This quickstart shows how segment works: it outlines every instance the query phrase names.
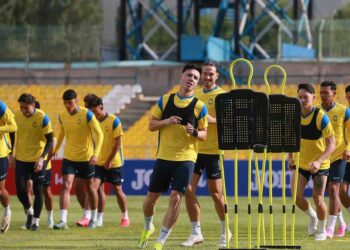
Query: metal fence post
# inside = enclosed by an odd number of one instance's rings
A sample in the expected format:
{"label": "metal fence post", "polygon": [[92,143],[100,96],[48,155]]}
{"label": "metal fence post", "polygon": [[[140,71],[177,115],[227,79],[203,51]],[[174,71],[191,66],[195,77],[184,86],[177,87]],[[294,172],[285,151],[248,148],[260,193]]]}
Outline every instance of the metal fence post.
{"label": "metal fence post", "polygon": [[317,60],[319,63],[322,60],[323,56],[323,31],[325,20],[323,19],[322,18],[318,32],[318,37],[319,41]]}

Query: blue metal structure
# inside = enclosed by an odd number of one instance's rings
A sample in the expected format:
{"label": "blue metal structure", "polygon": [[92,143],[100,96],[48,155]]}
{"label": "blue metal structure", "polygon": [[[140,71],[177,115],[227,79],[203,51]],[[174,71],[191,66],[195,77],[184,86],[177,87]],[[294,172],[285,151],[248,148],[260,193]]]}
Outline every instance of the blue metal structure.
{"label": "blue metal structure", "polygon": [[[312,18],[312,0],[288,0],[286,5],[281,5],[287,1],[276,0],[163,0],[121,0],[120,8],[119,43],[120,60],[128,59],[137,60],[145,59],[162,60],[172,58],[176,51],[177,60],[182,61],[181,55],[186,55],[198,46],[202,46],[202,40],[207,39],[207,50],[216,45],[211,42],[216,41],[225,45],[221,54],[231,54],[228,58],[245,57],[249,59],[266,58],[271,58],[270,52],[262,45],[265,37],[273,27],[279,26],[284,33],[295,40],[300,39],[306,40],[309,49],[312,45],[312,38],[309,27],[309,18]],[[200,9],[211,9],[211,15],[216,15],[212,28],[212,36],[217,39],[201,38],[195,37],[200,35]],[[159,51],[151,46],[150,39],[158,32],[162,32],[162,36],[169,36],[172,42],[165,51]],[[293,19],[300,19],[297,35],[284,24],[292,23],[292,18],[287,13],[293,6]],[[222,56],[216,60],[215,55],[211,59],[205,56],[194,55],[193,60],[210,59],[215,61],[226,60],[227,56]],[[223,26],[229,24],[232,28],[230,38],[222,34]],[[146,25],[153,18],[153,26],[145,29]],[[193,20],[194,33],[188,28]],[[182,40],[186,40],[186,46],[181,46]],[[226,42],[231,44],[230,49],[227,50]],[[303,25],[307,32],[302,34]],[[185,60],[192,60],[189,55]],[[189,41],[193,37],[193,44]],[[203,53],[200,48],[198,53]],[[261,24],[266,24],[263,28]]]}

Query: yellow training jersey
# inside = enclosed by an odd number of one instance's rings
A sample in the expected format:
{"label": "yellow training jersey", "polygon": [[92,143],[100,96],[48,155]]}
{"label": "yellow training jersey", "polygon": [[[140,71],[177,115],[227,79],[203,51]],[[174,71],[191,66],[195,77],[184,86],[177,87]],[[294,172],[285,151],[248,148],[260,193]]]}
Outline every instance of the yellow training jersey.
{"label": "yellow training jersey", "polygon": [[[104,120],[100,122],[100,126],[102,130],[103,134],[103,141],[101,151],[99,155],[97,165],[102,166],[103,166],[109,157],[111,153],[115,143],[115,139],[123,135],[123,132],[121,124],[119,118],[111,114],[107,114],[107,115]],[[120,167],[124,164],[123,163],[122,144],[119,150],[118,151],[115,155],[111,163],[111,168],[115,168]]]}
{"label": "yellow training jersey", "polygon": [[89,161],[93,155],[98,157],[100,153],[101,148],[103,139],[103,135],[99,124],[93,113],[87,109],[79,106],[77,113],[71,114],[65,109],[59,115],[59,132],[57,141],[57,145],[53,153],[57,153],[63,141],[64,137],[66,138],[65,146],[64,151],[64,158],[71,161],[75,161],[80,162]]}
{"label": "yellow training jersey", "polygon": [[[162,127],[159,131],[159,137],[157,157],[159,159],[167,160],[172,161],[191,161],[195,162],[197,157],[198,149],[198,143],[196,138],[188,134],[185,129],[185,125],[177,124],[175,125],[169,125]],[[198,100],[194,108],[194,115],[197,120],[199,129],[205,129],[208,125],[207,116],[208,112],[206,106],[202,101]],[[159,99],[155,109],[152,115],[157,119],[161,120],[170,96],[169,94],[165,94]],[[177,93],[174,97],[174,101],[173,105],[181,109],[185,108],[191,104],[194,96],[186,97],[180,97]]]}
{"label": "yellow training jersey", "polygon": [[328,110],[327,110],[321,105],[317,106],[320,108],[326,113],[329,118],[333,128],[335,135],[336,147],[334,151],[332,152],[331,157],[330,159],[331,163],[337,160],[342,159],[343,152],[347,149],[346,140],[347,142],[346,138],[349,137],[350,133],[350,109],[349,109],[344,105],[338,103],[334,103],[332,107]]}
{"label": "yellow training jersey", "polygon": [[15,112],[15,118],[18,128],[16,133],[16,137],[14,151],[16,160],[27,162],[36,162],[40,157],[44,150],[47,140],[43,139],[45,134],[53,133],[51,122],[48,116],[43,111],[39,109],[35,109],[34,113],[29,117],[24,116],[20,110]]}
{"label": "yellow training jersey", "polygon": [[11,147],[9,138],[8,133],[17,131],[17,126],[14,117],[13,113],[8,108],[4,102],[0,101],[0,158],[2,158],[7,157],[7,156],[11,151]]}
{"label": "yellow training jersey", "polygon": [[[334,132],[331,124],[327,115],[323,111],[319,109],[314,107],[310,113],[306,116],[301,116],[301,137],[300,160],[300,168],[304,169],[309,171],[309,164],[318,159],[322,155],[326,148],[324,139],[333,136]],[[320,169],[328,169],[330,166],[330,161],[331,160],[327,159],[321,163]]]}
{"label": "yellow training jersey", "polygon": [[[217,125],[214,123],[208,123],[207,136],[205,141],[198,141],[198,153],[204,154],[217,155],[219,154],[218,143],[217,129]],[[204,90],[203,88],[196,91],[195,93],[195,97],[202,101],[206,106],[208,110],[208,114],[212,117],[216,118],[215,104],[215,100],[216,96],[225,92],[224,90],[217,86],[214,89],[210,90]]]}

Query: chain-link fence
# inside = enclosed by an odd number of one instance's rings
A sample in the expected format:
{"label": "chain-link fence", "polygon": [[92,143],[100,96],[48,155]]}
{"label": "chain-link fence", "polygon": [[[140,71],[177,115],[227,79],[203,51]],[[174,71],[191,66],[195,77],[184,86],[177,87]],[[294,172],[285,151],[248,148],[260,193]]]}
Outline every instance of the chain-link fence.
{"label": "chain-link fence", "polygon": [[279,58],[284,59],[294,58],[297,59],[316,59],[320,60],[327,59],[350,59],[350,45],[349,47],[350,39],[350,20],[346,19],[339,20],[331,19],[314,20],[308,21],[304,19],[292,22],[282,22],[279,28],[278,47],[278,54]]}
{"label": "chain-link fence", "polygon": [[55,26],[35,27],[30,26],[24,27],[14,27],[0,26],[0,61],[24,61],[28,62],[43,61],[58,61],[62,62],[83,61],[100,61],[101,35],[101,27],[97,26],[78,26],[56,27]]}

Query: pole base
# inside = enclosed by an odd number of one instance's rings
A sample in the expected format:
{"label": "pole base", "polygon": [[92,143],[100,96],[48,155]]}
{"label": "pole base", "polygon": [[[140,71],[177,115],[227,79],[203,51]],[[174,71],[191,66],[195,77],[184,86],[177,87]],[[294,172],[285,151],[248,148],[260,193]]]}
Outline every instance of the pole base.
{"label": "pole base", "polygon": [[256,250],[266,250],[268,249],[264,247],[262,248],[256,248],[252,247],[254,248],[219,248],[219,250],[253,250],[251,249]]}

